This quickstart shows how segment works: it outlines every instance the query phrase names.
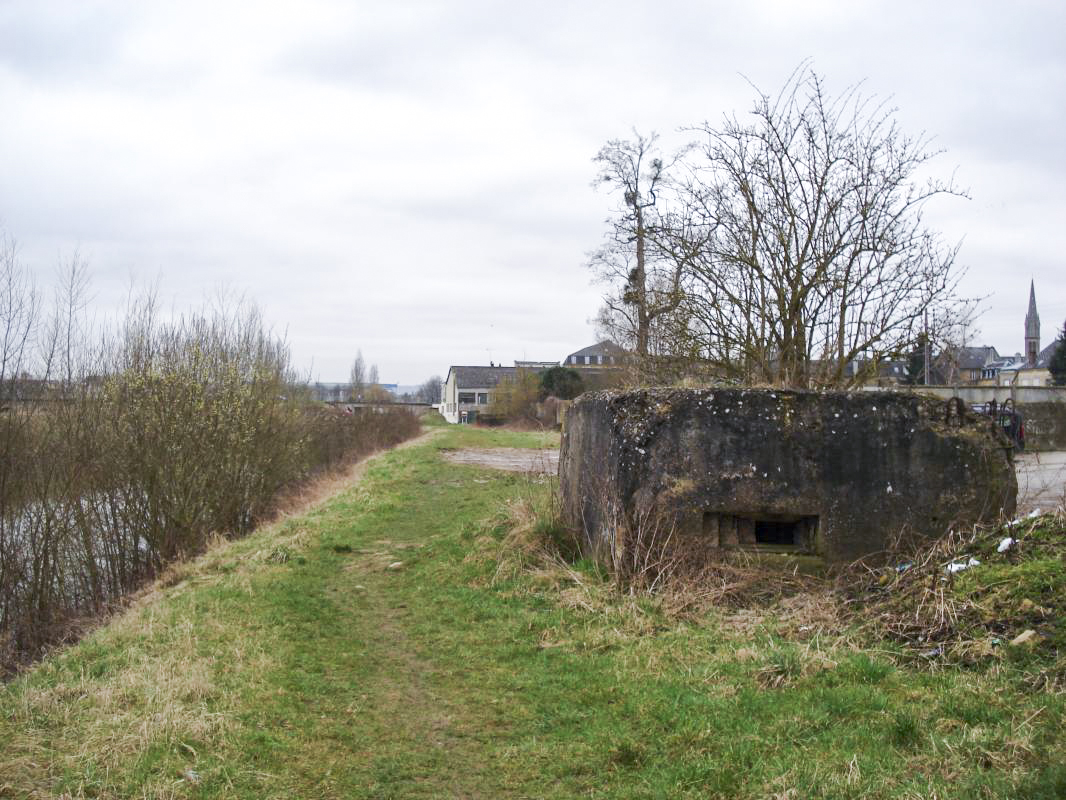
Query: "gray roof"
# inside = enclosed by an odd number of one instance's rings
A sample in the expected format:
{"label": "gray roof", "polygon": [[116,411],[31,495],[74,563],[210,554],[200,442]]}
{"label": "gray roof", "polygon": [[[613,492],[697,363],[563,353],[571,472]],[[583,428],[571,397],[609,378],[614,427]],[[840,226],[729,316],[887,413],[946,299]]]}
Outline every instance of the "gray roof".
{"label": "gray roof", "polygon": [[948,360],[957,364],[959,369],[979,369],[1000,358],[998,352],[992,346],[982,346],[980,347],[961,347],[952,349],[943,354]]}
{"label": "gray roof", "polygon": [[1045,368],[1049,366],[1051,359],[1057,348],[1062,342],[1061,338],[1058,338],[1039,352],[1036,366]]}
{"label": "gray roof", "polygon": [[609,340],[605,340],[570,354],[563,360],[568,360],[574,356],[604,355],[611,356],[620,356],[625,355],[626,351],[620,346]]}
{"label": "gray roof", "polygon": [[451,372],[455,372],[457,388],[464,389],[491,388],[497,386],[503,378],[515,376],[516,367],[468,366],[450,366],[449,371],[449,377]]}

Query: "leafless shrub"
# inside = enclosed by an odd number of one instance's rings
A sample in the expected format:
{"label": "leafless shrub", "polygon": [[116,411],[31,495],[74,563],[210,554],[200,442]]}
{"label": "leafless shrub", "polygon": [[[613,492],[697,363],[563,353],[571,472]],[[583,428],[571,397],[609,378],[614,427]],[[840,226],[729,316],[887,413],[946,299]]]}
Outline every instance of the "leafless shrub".
{"label": "leafless shrub", "polygon": [[[583,517],[572,535],[578,551],[604,565],[608,570],[618,592],[626,594],[654,593],[672,580],[683,562],[683,553],[677,546],[676,525],[672,517],[650,507],[631,507],[621,499],[614,487],[604,481],[594,481],[586,488],[585,501],[581,505]],[[591,511],[592,519],[584,516]]]}
{"label": "leafless shrub", "polygon": [[269,333],[253,306],[229,304],[164,322],[150,294],[132,302],[117,330],[94,336],[82,321],[85,269],[75,257],[50,312],[46,312],[9,239],[0,241],[0,496],[0,670],[9,670],[37,655],[45,645],[77,637],[83,619],[99,615],[176,559],[202,551],[212,535],[240,536],[273,513],[278,497],[315,474],[414,435],[420,426],[407,412],[344,415],[311,405],[297,385],[285,343]]}

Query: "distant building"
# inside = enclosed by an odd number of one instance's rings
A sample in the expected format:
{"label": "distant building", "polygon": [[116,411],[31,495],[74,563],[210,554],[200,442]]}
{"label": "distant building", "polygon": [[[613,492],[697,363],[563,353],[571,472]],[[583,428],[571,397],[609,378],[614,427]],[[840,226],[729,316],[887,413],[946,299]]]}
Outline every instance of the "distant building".
{"label": "distant building", "polygon": [[351,384],[346,382],[322,382],[319,381],[309,384],[309,387],[312,399],[319,402],[335,404],[348,402],[351,398]]}
{"label": "distant building", "polygon": [[[353,385],[349,382],[315,382],[308,385],[313,400],[324,403],[335,404],[347,403],[361,398],[353,398]],[[396,395],[398,384],[385,384],[379,383],[364,386],[364,392],[375,387],[389,395]]]}
{"label": "distant building", "polygon": [[1031,280],[1031,288],[1028,311],[1025,320],[1025,367],[1030,368],[1036,367],[1040,351],[1040,321],[1036,306],[1035,289],[1035,282]]}
{"label": "distant building", "polygon": [[1011,359],[1003,359],[994,346],[968,346],[966,347],[949,347],[932,359],[930,381],[932,385],[978,384],[994,379],[1001,367],[1011,363]]}
{"label": "distant building", "polygon": [[623,362],[627,352],[618,345],[608,339],[594,345],[584,348],[569,355],[565,358],[563,364],[569,367],[620,366]]}
{"label": "distant building", "polygon": [[491,403],[495,391],[500,382],[508,378],[513,378],[518,371],[518,367],[486,366],[451,366],[443,385],[442,401],[440,407],[442,415],[450,423],[471,423],[475,421],[479,413],[484,412]]}
{"label": "distant building", "polygon": [[1058,338],[1042,350],[1040,347],[1040,321],[1036,303],[1035,290],[1035,282],[1031,281],[1029,304],[1024,326],[1024,355],[1017,354],[1012,363],[1001,368],[997,377],[997,384],[1002,385],[1031,386],[1047,386],[1052,384],[1050,372],[1048,368],[1051,358],[1060,343]]}
{"label": "distant building", "polygon": [[1045,386],[1051,383],[1048,365],[1058,343],[1058,339],[1043,349],[1040,348],[1040,322],[1035,293],[1035,282],[1031,281],[1028,308],[1024,321],[1024,352],[1001,356],[993,346],[947,348],[934,358],[931,367],[931,383],[946,385],[964,384],[994,386]]}

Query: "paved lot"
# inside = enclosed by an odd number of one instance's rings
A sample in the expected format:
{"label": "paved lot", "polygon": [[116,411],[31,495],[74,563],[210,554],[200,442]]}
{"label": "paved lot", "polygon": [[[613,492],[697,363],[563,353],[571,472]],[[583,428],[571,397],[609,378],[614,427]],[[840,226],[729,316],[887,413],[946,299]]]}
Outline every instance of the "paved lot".
{"label": "paved lot", "polygon": [[1028,513],[1034,509],[1047,510],[1061,509],[1066,501],[1066,452],[1060,451],[1051,452],[1027,452],[1015,457],[1015,463],[1019,489],[1018,498],[1018,510],[1020,514]]}
{"label": "paved lot", "polygon": [[445,457],[454,463],[481,466],[510,471],[557,474],[558,470],[559,450],[518,449],[510,448],[491,448],[487,449],[466,449],[446,452]]}

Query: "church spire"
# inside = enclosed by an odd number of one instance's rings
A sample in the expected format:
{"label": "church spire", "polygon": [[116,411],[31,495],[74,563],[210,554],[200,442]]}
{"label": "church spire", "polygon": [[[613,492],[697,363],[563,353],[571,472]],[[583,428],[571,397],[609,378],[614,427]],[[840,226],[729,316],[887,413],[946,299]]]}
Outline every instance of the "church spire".
{"label": "church spire", "polygon": [[1028,312],[1025,319],[1025,343],[1026,365],[1030,367],[1035,367],[1040,349],[1040,321],[1036,306],[1035,289],[1035,282],[1031,280],[1031,287]]}

